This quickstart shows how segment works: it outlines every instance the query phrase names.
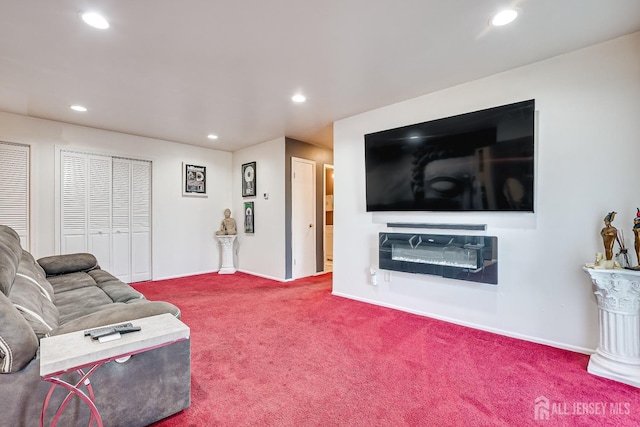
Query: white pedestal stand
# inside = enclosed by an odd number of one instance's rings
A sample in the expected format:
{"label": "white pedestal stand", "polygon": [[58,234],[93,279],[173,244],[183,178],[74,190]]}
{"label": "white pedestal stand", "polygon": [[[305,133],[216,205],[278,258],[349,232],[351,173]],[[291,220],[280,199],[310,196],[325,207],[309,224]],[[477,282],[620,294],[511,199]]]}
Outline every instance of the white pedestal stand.
{"label": "white pedestal stand", "polygon": [[640,271],[621,269],[584,269],[592,279],[599,312],[599,344],[595,353],[591,355],[587,370],[593,374],[625,383],[640,388]]}
{"label": "white pedestal stand", "polygon": [[216,235],[220,243],[222,251],[222,260],[221,267],[218,273],[221,274],[234,274],[236,271],[233,261],[233,244],[236,238],[236,235]]}

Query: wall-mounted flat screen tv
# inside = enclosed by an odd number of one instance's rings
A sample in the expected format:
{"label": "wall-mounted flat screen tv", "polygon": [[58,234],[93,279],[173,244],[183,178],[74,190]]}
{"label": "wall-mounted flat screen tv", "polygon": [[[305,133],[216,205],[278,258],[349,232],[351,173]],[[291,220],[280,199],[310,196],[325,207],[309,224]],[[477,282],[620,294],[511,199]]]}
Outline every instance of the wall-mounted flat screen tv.
{"label": "wall-mounted flat screen tv", "polygon": [[365,135],[366,211],[507,211],[534,212],[534,122],[535,100],[528,100],[520,102],[402,127]]}

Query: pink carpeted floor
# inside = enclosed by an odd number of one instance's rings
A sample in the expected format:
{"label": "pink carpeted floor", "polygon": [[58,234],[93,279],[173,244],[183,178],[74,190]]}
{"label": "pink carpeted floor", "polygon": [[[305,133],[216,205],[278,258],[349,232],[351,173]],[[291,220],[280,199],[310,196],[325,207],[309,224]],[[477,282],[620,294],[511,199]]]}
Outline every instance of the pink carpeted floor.
{"label": "pink carpeted floor", "polygon": [[163,427],[184,426],[557,426],[640,426],[640,389],[586,373],[588,356],[463,327],[432,319],[336,297],[331,295],[331,274],[285,283],[281,283],[240,273],[232,275],[209,274],[170,280],[143,283],[134,285],[150,299],[170,301],[181,308],[183,321],[191,328],[192,362],[192,407],[156,424]]}

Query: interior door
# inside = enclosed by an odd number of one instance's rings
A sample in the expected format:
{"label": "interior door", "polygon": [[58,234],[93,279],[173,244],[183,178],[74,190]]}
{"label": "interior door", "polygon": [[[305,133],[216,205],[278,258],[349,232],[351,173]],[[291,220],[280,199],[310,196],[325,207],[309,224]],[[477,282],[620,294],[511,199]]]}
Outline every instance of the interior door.
{"label": "interior door", "polygon": [[135,282],[149,280],[151,279],[151,163],[146,161],[131,160],[131,165],[132,179],[131,183],[132,195],[132,216],[131,229],[132,233],[131,242],[131,281]]}
{"label": "interior door", "polygon": [[131,168],[131,160],[118,158],[113,158],[113,187],[112,216],[112,269],[110,272],[116,277],[124,282],[131,283]]}
{"label": "interior door", "polygon": [[316,165],[314,161],[296,158],[292,158],[292,257],[292,279],[310,276],[316,273]]}
{"label": "interior door", "polygon": [[29,250],[30,237],[29,230],[29,146],[0,142],[0,223],[9,226],[15,230],[20,237],[22,247]]}
{"label": "interior door", "polygon": [[88,155],[88,241],[87,250],[95,256],[101,268],[107,271],[111,271],[111,212],[112,190],[112,160],[110,156]]}
{"label": "interior door", "polygon": [[60,187],[61,194],[60,199],[60,253],[65,254],[81,252],[87,252],[88,206],[87,200],[88,184],[88,169],[87,154],[81,153],[61,151],[61,166],[62,172]]}

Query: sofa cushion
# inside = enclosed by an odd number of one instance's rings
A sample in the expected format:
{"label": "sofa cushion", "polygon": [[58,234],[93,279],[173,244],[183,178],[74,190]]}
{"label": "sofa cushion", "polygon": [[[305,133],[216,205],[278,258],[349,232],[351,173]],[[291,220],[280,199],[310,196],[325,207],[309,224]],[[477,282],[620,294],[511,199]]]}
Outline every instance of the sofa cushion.
{"label": "sofa cushion", "polygon": [[98,262],[94,255],[86,253],[77,253],[75,254],[55,255],[39,259],[38,262],[45,271],[48,276],[51,276],[82,271],[88,271],[98,267]]}
{"label": "sofa cushion", "polygon": [[115,302],[128,302],[132,300],[145,299],[143,295],[130,286],[121,281],[106,271],[100,269],[96,269],[87,273],[104,292]]}
{"label": "sofa cushion", "polygon": [[4,225],[0,225],[0,292],[6,295],[8,295],[17,270],[19,261],[22,253],[22,249],[20,245],[20,239],[17,233],[12,229]]}
{"label": "sofa cushion", "polygon": [[[59,323],[61,327],[68,324],[77,322],[77,319],[100,312],[106,310],[114,310],[114,307],[120,307],[120,309],[127,304],[121,303],[109,303],[102,305],[98,306],[86,307],[78,307],[80,306],[66,307],[71,309],[67,312],[65,307],[61,310],[60,319],[60,323]],[[53,335],[57,335],[60,333],[56,331]],[[99,317],[102,315],[96,315]]]}
{"label": "sofa cushion", "polygon": [[101,289],[94,285],[89,287],[84,287],[69,291],[56,293],[56,304],[61,316],[67,319],[75,317],[75,313],[86,313],[89,308],[94,311],[98,308],[113,304],[113,301]]}
{"label": "sofa cushion", "polygon": [[25,367],[35,356],[39,346],[39,342],[33,330],[22,315],[18,311],[11,302],[4,294],[0,293],[0,373],[10,373],[19,371]]}
{"label": "sofa cushion", "polygon": [[114,303],[100,308],[100,309],[72,319],[61,321],[60,328],[53,332],[52,335],[57,335],[70,332],[89,329],[106,325],[126,322],[142,318],[166,313],[170,313],[180,319],[181,312],[176,306],[167,302],[142,300],[136,300],[129,303]]}
{"label": "sofa cushion", "polygon": [[96,282],[90,275],[85,272],[75,272],[62,275],[54,276],[49,276],[47,279],[52,286],[56,294],[71,291],[82,288],[89,287],[96,287]]}
{"label": "sofa cushion", "polygon": [[32,328],[38,338],[44,337],[58,327],[59,315],[58,310],[53,301],[53,289],[44,276],[44,274],[33,258],[28,252],[24,251],[9,295],[10,300],[18,311],[22,314]]}
{"label": "sofa cushion", "polygon": [[50,301],[54,302],[54,290],[50,283],[47,279],[44,271],[29,252],[23,250],[18,271],[15,275],[20,276],[26,276],[32,280],[38,287],[41,291],[42,295]]}
{"label": "sofa cushion", "polygon": [[55,291],[55,302],[60,314],[60,324],[67,323],[76,318],[108,307],[117,303],[128,303],[132,301],[145,300],[144,296],[128,285],[122,282],[109,273],[99,268],[88,272],[78,272],[55,276],[49,276],[49,280]]}

